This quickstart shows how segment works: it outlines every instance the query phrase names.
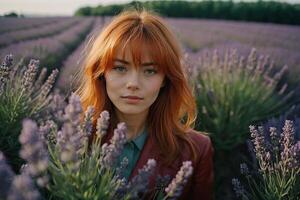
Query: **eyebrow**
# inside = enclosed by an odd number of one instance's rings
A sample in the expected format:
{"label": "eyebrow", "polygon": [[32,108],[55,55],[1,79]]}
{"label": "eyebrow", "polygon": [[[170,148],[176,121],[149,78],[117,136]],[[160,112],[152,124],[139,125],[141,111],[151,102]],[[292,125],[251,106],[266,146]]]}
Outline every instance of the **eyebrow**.
{"label": "eyebrow", "polygon": [[[131,63],[125,60],[116,58],[112,60],[120,62],[124,64],[129,64]],[[142,66],[147,66],[156,65],[156,63],[152,62],[145,62],[147,63],[142,63]]]}

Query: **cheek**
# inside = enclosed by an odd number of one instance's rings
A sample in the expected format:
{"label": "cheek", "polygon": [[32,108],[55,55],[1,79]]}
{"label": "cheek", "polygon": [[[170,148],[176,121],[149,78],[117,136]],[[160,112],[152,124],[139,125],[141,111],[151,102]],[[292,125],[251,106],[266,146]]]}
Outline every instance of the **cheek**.
{"label": "cheek", "polygon": [[158,95],[162,85],[162,81],[160,80],[156,80],[158,81],[154,81],[150,84],[147,85],[149,85],[148,92],[149,90],[149,95],[150,93],[152,97],[156,99]]}

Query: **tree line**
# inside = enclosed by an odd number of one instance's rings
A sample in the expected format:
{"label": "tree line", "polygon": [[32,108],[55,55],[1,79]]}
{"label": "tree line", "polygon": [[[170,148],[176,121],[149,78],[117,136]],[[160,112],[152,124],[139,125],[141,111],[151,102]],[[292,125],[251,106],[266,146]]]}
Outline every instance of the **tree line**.
{"label": "tree line", "polygon": [[184,1],[178,0],[164,1],[158,0],[160,1],[133,1],[129,3],[123,4],[99,5],[95,7],[84,7],[80,8],[75,12],[75,16],[113,16],[125,9],[132,8],[138,9],[145,8],[156,12],[165,17],[184,18],[193,18],[218,19],[248,21],[263,22],[298,25],[300,24],[300,4],[294,4],[272,1],[245,2],[222,1],[205,0],[200,2],[192,1]]}

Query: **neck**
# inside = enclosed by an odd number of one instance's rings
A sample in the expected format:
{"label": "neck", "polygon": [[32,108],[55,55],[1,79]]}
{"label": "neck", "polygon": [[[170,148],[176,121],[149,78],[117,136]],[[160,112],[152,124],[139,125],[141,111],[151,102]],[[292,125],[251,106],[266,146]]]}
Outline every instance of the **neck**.
{"label": "neck", "polygon": [[135,138],[140,135],[144,128],[146,123],[146,119],[148,114],[148,111],[137,114],[124,114],[116,110],[116,115],[119,122],[125,122],[127,127],[127,140],[129,140]]}

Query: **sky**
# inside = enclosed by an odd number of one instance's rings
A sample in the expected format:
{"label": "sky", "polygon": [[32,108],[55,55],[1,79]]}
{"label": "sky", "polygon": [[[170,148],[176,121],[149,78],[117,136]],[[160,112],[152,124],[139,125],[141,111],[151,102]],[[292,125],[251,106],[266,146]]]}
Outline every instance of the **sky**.
{"label": "sky", "polygon": [[[104,5],[116,3],[122,3],[131,2],[131,0],[0,0],[0,15],[2,15],[13,11],[18,14],[33,15],[38,15],[55,16],[59,15],[64,16],[69,16],[73,15],[76,10],[81,7],[86,6],[95,6],[100,4]],[[300,3],[300,0],[277,0],[277,1],[293,3]],[[242,0],[245,1],[253,1],[251,0]],[[233,0],[236,1],[241,1],[239,0]]]}

